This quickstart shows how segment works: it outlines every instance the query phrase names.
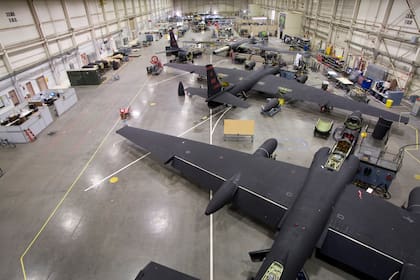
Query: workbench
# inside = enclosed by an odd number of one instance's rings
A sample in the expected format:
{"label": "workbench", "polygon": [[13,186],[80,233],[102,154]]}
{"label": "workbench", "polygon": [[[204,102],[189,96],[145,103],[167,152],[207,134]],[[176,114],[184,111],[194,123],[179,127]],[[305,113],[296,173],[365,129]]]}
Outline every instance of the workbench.
{"label": "workbench", "polygon": [[336,85],[337,87],[347,91],[347,92],[349,91],[351,86],[353,86],[353,82],[352,82],[348,79],[344,77],[338,77],[340,78],[336,78]]}
{"label": "workbench", "polygon": [[252,142],[253,142],[254,137],[254,133],[255,121],[253,120],[241,120],[225,119],[224,122],[224,140],[230,139],[232,138],[239,139],[245,137],[250,137]]}

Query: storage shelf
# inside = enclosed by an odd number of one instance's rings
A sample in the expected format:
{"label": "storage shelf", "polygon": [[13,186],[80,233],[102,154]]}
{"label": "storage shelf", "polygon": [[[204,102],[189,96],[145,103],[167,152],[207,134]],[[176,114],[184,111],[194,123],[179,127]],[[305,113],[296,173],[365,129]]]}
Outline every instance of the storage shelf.
{"label": "storage shelf", "polygon": [[322,63],[332,69],[338,72],[343,72],[344,70],[344,61],[340,60],[341,59],[336,58],[323,54],[319,53],[317,57],[318,61]]}

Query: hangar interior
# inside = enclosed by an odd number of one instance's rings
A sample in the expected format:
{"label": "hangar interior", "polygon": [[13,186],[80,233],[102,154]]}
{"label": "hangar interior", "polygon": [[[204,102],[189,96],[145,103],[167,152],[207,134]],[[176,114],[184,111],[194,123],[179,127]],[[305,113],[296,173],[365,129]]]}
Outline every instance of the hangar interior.
{"label": "hangar interior", "polygon": [[[350,112],[336,107],[323,114],[317,102],[278,102],[270,115],[261,109],[270,101],[254,92],[246,95],[249,107],[221,106],[212,109],[198,96],[179,96],[179,83],[186,87],[207,88],[201,76],[162,65],[175,59],[168,53],[169,29],[175,28],[179,46],[193,55],[193,49],[201,49],[193,64],[243,70],[249,64],[257,70],[263,68],[267,58],[250,51],[243,56],[214,55],[213,51],[240,38],[259,37],[267,46],[279,49],[278,55],[285,64],[285,74],[297,79],[304,72],[306,85],[352,100],[363,90],[364,103],[408,119],[408,125],[394,120],[379,153],[390,157],[399,165],[395,169],[374,164],[373,173],[379,175],[361,185],[361,196],[366,190],[379,189],[374,195],[398,207],[406,205],[410,192],[420,184],[420,153],[418,147],[418,130],[420,126],[420,3],[408,0],[280,0],[216,0],[212,1],[170,0],[18,0],[0,2],[0,136],[1,140],[0,157],[0,279],[135,279],[141,268],[154,261],[201,279],[248,279],[256,275],[261,263],[251,261],[247,252],[270,248],[276,236],[272,230],[226,206],[210,216],[203,215],[211,195],[169,168],[150,158],[148,153],[114,132],[127,125],[146,129],[252,154],[267,138],[275,138],[278,143],[274,160],[309,168],[316,152],[322,147],[332,148],[336,144],[335,131],[339,133]],[[303,265],[307,279],[362,279],[366,276],[326,259],[315,257],[315,252]],[[226,120],[252,120],[252,133],[226,140]],[[230,41],[214,40],[214,27],[208,23],[199,27],[206,15],[217,15],[217,23],[233,34]],[[363,114],[363,131],[369,134],[374,130],[378,117]],[[329,126],[326,137],[314,137],[319,123]],[[350,78],[350,71],[360,71],[350,88],[339,77]],[[355,144],[355,152],[370,142],[361,135]],[[294,66],[297,52],[304,57]],[[388,219],[379,210],[376,219]],[[367,72],[374,73],[375,80],[363,75]],[[380,176],[385,176],[387,182],[378,182]],[[69,72],[78,77],[74,83]],[[188,56],[183,63],[192,64]],[[82,82],[84,73],[91,75]]]}

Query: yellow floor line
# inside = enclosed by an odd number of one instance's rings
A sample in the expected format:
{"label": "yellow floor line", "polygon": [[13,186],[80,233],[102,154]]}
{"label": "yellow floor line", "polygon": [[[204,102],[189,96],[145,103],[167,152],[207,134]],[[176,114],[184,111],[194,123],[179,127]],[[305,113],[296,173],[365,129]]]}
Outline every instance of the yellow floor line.
{"label": "yellow floor line", "polygon": [[65,193],[59,202],[55,207],[40,229],[35,236],[31,241],[21,256],[20,260],[23,276],[25,280],[27,279],[26,272],[23,259],[28,252],[44,230],[57,211],[59,209],[66,198],[76,184],[87,169],[106,140],[109,136],[115,129],[115,128],[120,121],[119,117],[112,127],[107,133],[98,146],[93,154],[83,168],[76,178]]}
{"label": "yellow floor line", "polygon": [[409,155],[416,161],[420,164],[420,159],[415,156],[410,152],[408,151],[418,151],[419,149],[419,142],[418,129],[415,127],[409,124],[407,125],[414,130],[415,130],[415,147],[411,148],[407,148],[406,147],[405,152]]}
{"label": "yellow floor line", "polygon": [[[43,224],[40,229],[31,241],[24,251],[20,257],[20,262],[24,280],[27,280],[26,272],[24,264],[24,258],[33,245],[37,240],[48,224],[69,194],[73,188],[87,169],[95,157],[98,152],[109,136],[115,129],[115,127],[121,122],[119,117],[114,124],[104,137],[98,146],[93,154],[83,168],[76,178],[67,190],[61,199],[50,214]],[[147,82],[141,87],[130,101],[128,107],[132,105],[132,104],[148,83],[149,79],[146,79]]]}

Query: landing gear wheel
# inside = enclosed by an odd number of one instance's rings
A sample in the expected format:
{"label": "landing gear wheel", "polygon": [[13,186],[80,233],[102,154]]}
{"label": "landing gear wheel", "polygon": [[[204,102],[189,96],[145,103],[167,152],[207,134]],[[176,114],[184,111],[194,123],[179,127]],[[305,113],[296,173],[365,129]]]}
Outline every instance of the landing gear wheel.
{"label": "landing gear wheel", "polygon": [[323,113],[328,113],[332,111],[333,109],[333,107],[332,106],[324,105],[320,107],[320,111]]}

